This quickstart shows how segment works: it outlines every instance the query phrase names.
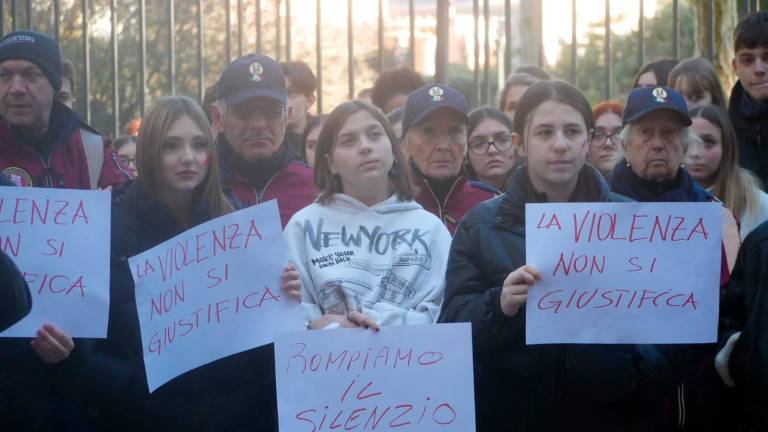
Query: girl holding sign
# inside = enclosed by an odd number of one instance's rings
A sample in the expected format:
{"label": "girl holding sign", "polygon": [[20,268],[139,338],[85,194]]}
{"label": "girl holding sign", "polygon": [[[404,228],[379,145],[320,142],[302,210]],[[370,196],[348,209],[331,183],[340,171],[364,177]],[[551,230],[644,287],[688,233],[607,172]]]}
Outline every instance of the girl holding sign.
{"label": "girl holding sign", "polygon": [[642,430],[655,430],[651,425],[641,425],[643,421],[654,418],[646,407],[652,403],[644,399],[644,384],[649,375],[643,368],[646,358],[634,345],[526,345],[526,301],[529,289],[542,277],[538,270],[526,264],[525,247],[525,203],[624,201],[622,197],[611,193],[600,172],[586,162],[590,136],[594,123],[592,111],[586,98],[572,85],[559,81],[541,81],[529,88],[519,102],[513,124],[513,142],[525,161],[512,175],[505,194],[480,204],[467,214],[456,231],[448,264],[446,294],[440,322],[472,322],[476,380],[476,405],[479,431],[624,430],[637,426]]}
{"label": "girl holding sign", "polygon": [[[93,387],[94,405],[98,407],[100,427],[110,430],[244,429],[250,427],[267,430],[274,426],[274,390],[272,353],[269,346],[240,353],[195,369],[149,394],[143,363],[143,352],[132,276],[128,264],[128,258],[153,247],[195,226],[233,211],[233,206],[222,192],[219,176],[219,167],[211,128],[203,111],[190,98],[174,96],[161,98],[149,108],[144,117],[138,138],[136,165],[141,175],[138,180],[115,192],[112,213],[112,233],[111,300],[108,338],[89,351],[85,366],[86,379]],[[289,269],[284,272],[283,288],[288,296],[299,297],[298,275]],[[263,412],[253,415],[255,406],[264,406]]]}
{"label": "girl holding sign", "polygon": [[301,275],[302,293],[310,329],[363,326],[424,324],[435,323],[443,293],[445,269],[451,237],[442,222],[415,202],[410,170],[387,119],[372,105],[359,101],[352,101],[341,104],[329,115],[319,136],[315,164],[315,184],[321,192],[317,202],[296,213],[284,230],[290,257]]}

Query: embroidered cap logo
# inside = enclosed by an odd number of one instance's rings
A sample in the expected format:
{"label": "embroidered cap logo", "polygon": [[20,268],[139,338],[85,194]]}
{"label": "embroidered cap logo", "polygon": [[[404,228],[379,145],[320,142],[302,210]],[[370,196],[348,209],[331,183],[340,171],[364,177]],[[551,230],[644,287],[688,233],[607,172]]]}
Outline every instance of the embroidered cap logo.
{"label": "embroidered cap logo", "polygon": [[663,88],[659,87],[653,90],[652,93],[657,103],[664,103],[667,97],[667,93]]}
{"label": "embroidered cap logo", "polygon": [[263,72],[263,68],[261,64],[257,62],[255,62],[250,65],[249,70],[251,74],[251,78],[249,78],[253,81],[261,81],[261,75]]}
{"label": "embroidered cap logo", "polygon": [[443,99],[444,91],[443,89],[437,86],[433,86],[435,87],[430,88],[428,92],[428,94],[432,97],[432,101],[435,102],[440,101]]}

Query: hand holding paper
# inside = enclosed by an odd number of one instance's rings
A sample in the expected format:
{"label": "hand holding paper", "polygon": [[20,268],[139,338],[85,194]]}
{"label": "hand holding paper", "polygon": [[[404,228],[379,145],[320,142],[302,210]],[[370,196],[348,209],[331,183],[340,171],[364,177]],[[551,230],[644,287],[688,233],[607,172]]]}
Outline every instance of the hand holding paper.
{"label": "hand holding paper", "polygon": [[523,265],[508,275],[503,284],[500,300],[501,309],[504,314],[509,317],[515,316],[521,307],[528,300],[528,291],[536,282],[541,280],[541,275],[536,269],[528,265]]}

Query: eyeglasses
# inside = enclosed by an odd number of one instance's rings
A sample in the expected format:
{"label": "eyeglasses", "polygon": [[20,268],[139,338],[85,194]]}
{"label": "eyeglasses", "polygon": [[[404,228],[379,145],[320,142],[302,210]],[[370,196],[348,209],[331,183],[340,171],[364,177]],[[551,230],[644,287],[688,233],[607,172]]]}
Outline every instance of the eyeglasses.
{"label": "eyeglasses", "polygon": [[610,141],[610,146],[616,146],[620,132],[611,133],[611,134],[598,130],[593,130],[591,137],[591,143],[593,146],[600,147],[606,145]]}
{"label": "eyeglasses", "polygon": [[478,136],[474,137],[468,142],[469,151],[476,155],[481,156],[488,153],[492,145],[500,152],[507,152],[512,146],[512,135],[508,133],[498,133],[490,137],[488,136]]}
{"label": "eyeglasses", "polygon": [[433,142],[442,135],[445,134],[450,142],[457,145],[466,142],[466,126],[462,124],[450,124],[444,131],[430,124],[419,126],[413,128],[421,137],[421,138],[430,142]]}

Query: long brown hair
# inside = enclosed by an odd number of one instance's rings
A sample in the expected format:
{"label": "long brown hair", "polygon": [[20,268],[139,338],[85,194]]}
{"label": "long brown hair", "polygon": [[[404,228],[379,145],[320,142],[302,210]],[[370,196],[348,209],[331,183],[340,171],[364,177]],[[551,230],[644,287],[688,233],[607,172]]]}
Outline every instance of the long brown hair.
{"label": "long brown hair", "polygon": [[710,62],[703,58],[692,58],[681,61],[669,73],[667,85],[681,93],[698,92],[710,92],[712,99],[712,104],[726,110],[727,100],[716,71]]}
{"label": "long brown hair", "polygon": [[324,205],[331,203],[334,194],[342,191],[341,183],[331,172],[327,159],[332,157],[339,132],[351,115],[363,110],[371,114],[383,128],[390,142],[394,160],[393,167],[389,173],[390,184],[400,201],[412,200],[416,194],[412,179],[410,168],[389,122],[382,112],[376,107],[366,102],[358,100],[352,100],[341,104],[329,114],[322,127],[318,140],[315,157],[314,182],[320,193],[317,201]]}
{"label": "long brown hair", "polygon": [[733,214],[741,218],[748,214],[753,213],[757,208],[758,195],[754,192],[760,188],[760,181],[749,171],[738,166],[738,147],[736,134],[731,122],[725,111],[714,105],[692,109],[689,114],[692,119],[699,117],[704,119],[721,130],[722,154],[720,164],[715,174],[715,179],[712,189],[713,194],[723,201]]}
{"label": "long brown hair", "polygon": [[194,202],[206,205],[210,210],[212,219],[231,212],[232,208],[222,192],[220,180],[218,160],[211,127],[204,112],[192,99],[182,96],[166,96],[151,104],[143,118],[137,141],[136,164],[137,171],[141,173],[140,181],[145,191],[149,197],[158,200],[164,200],[163,192],[165,188],[162,172],[161,159],[163,148],[163,140],[175,121],[184,116],[190,118],[200,129],[204,133],[207,143],[209,158],[208,172],[202,183],[195,188]]}

